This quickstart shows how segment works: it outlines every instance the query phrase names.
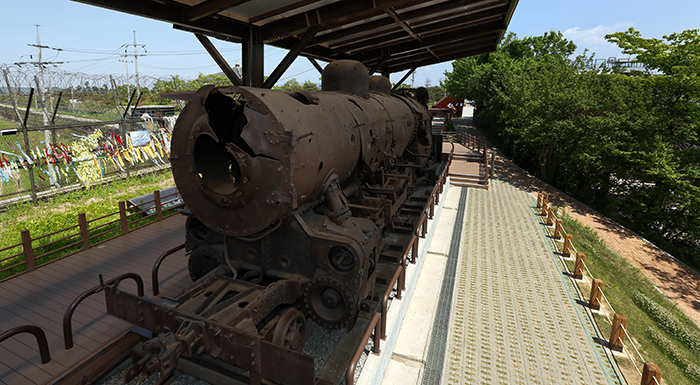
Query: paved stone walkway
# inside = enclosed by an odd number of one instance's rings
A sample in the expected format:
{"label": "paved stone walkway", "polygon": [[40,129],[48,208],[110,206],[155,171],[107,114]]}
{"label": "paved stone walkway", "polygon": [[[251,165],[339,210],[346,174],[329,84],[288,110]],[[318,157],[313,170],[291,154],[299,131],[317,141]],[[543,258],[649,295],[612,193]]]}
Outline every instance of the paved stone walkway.
{"label": "paved stone walkway", "polygon": [[469,189],[466,204],[466,216],[464,220],[463,252],[459,255],[450,318],[451,328],[447,340],[444,369],[439,383],[520,384],[619,384],[624,383],[605,348],[594,340],[597,336],[589,314],[583,306],[578,304],[579,295],[569,277],[563,275],[563,265],[549,247],[542,229],[533,212],[534,198],[524,191],[504,181],[493,180],[490,190]]}

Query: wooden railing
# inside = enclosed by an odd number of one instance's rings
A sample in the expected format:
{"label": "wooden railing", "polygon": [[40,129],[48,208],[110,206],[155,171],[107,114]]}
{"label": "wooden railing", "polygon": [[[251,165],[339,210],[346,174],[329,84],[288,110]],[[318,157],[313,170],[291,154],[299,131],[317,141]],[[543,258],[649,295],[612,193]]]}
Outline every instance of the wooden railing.
{"label": "wooden railing", "polygon": [[[16,249],[16,253],[0,259],[0,277],[4,275],[0,282],[24,271],[29,272],[36,270],[36,266],[41,263],[68,256],[127,233],[132,229],[153,222],[152,218],[159,221],[166,217],[177,213],[172,209],[183,206],[177,191],[161,197],[160,191],[153,191],[154,199],[142,203],[141,207],[153,203],[152,207],[128,213],[125,201],[120,202],[118,211],[88,221],[84,213],[78,214],[78,224],[33,238],[29,230],[20,231],[22,242],[0,249],[1,253]],[[40,242],[59,234],[66,236],[43,243]],[[167,207],[168,215],[163,214],[163,206]],[[156,207],[153,213],[146,213]],[[113,217],[117,217],[112,220],[107,220]]]}
{"label": "wooden railing", "polygon": [[[641,378],[641,385],[650,384],[661,381],[661,372],[655,364],[646,361],[636,346],[637,342],[630,336],[626,326],[628,321],[624,315],[617,313],[603,291],[604,285],[602,280],[594,278],[591,272],[585,263],[585,255],[577,251],[572,241],[573,235],[566,232],[561,218],[557,218],[557,214],[553,204],[549,202],[549,195],[545,193],[538,193],[535,209],[541,218],[542,223],[551,237],[555,240],[555,245],[559,251],[559,256],[565,260],[575,260],[573,272],[568,272],[573,279],[579,281],[586,281],[590,279],[591,289],[587,306],[594,310],[598,310],[608,321],[612,326],[611,335],[608,341],[608,347],[612,350],[622,352],[626,350],[630,353],[628,357]],[[642,363],[642,370],[637,364]],[[601,300],[606,302],[604,307]],[[629,344],[624,343],[626,338]]]}

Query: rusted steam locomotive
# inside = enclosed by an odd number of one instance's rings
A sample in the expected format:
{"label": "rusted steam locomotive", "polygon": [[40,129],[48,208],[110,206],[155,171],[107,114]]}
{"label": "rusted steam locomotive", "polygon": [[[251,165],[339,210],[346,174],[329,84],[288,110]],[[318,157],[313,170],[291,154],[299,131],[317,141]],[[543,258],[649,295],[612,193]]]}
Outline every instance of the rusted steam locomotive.
{"label": "rusted steam locomotive", "polygon": [[[365,299],[373,297],[381,255],[393,243],[385,239],[391,230],[415,225],[401,210],[420,184],[434,184],[437,163],[434,159],[426,90],[416,90],[416,98],[391,94],[388,78],[371,76],[360,62],[338,61],[330,63],[323,72],[322,92],[286,92],[246,87],[204,87],[197,92],[176,95],[188,101],[173,130],[171,160],[174,179],[189,211],[186,229],[186,248],[189,254],[189,272],[196,284],[173,304],[141,299],[149,306],[141,306],[114,288],[107,288],[109,312],[159,333],[172,333],[147,345],[160,353],[169,347],[183,354],[195,347],[276,381],[275,364],[241,358],[240,346],[251,346],[252,358],[264,353],[268,343],[300,352],[304,340],[307,315],[325,328],[341,328],[352,325]],[[267,352],[268,360],[278,354]],[[236,332],[227,334],[225,326]]]}

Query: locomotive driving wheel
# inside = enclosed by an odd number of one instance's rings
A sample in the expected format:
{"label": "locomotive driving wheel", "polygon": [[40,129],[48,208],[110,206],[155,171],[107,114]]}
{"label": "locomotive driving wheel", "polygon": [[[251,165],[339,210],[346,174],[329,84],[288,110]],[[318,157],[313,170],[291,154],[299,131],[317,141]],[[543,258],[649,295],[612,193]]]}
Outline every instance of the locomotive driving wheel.
{"label": "locomotive driving wheel", "polygon": [[304,303],[312,319],[324,327],[332,329],[342,328],[351,324],[357,313],[357,304],[355,298],[350,291],[344,284],[333,278],[327,277],[319,277],[313,279],[306,288],[304,294]]}
{"label": "locomotive driving wheel", "polygon": [[304,314],[295,308],[289,308],[283,312],[275,328],[272,339],[273,344],[289,349],[301,352],[305,343],[306,331],[306,322]]}

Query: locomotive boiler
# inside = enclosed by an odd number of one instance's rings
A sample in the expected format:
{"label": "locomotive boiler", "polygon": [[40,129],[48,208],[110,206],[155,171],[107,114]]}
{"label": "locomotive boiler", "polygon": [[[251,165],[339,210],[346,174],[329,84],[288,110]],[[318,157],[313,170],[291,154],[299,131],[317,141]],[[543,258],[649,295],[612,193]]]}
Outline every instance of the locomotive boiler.
{"label": "locomotive boiler", "polygon": [[[323,74],[321,92],[286,92],[244,87],[203,87],[184,109],[173,131],[172,146],[172,171],[178,188],[191,213],[187,223],[187,246],[191,278],[195,281],[219,265],[225,265],[234,276],[255,282],[289,280],[303,284],[302,300],[311,318],[327,328],[345,327],[352,322],[361,300],[368,296],[374,282],[381,237],[385,229],[397,223],[396,210],[419,178],[427,176],[431,145],[430,119],[424,104],[414,98],[391,95],[388,78],[371,76],[361,63],[349,61],[337,61],[329,64]],[[352,207],[375,208],[365,215]]]}
{"label": "locomotive boiler", "polygon": [[360,62],[338,61],[328,64],[323,72],[322,92],[288,92],[246,87],[203,87],[199,91],[171,95],[188,101],[173,130],[171,154],[172,173],[187,207],[186,248],[189,254],[189,273],[195,283],[177,298],[144,298],[120,291],[117,283],[104,288],[108,312],[152,332],[155,337],[143,344],[144,356],[127,374],[127,382],[140,371],[150,372],[159,368],[164,379],[171,373],[179,356],[198,357],[203,353],[246,370],[252,384],[263,378],[278,384],[315,384],[314,359],[301,353],[304,344],[308,317],[327,329],[347,328],[355,323],[359,312],[370,317],[378,310],[381,298],[407,251],[436,180],[437,163],[432,153],[432,136],[424,89],[415,91],[415,97],[391,94],[388,78],[372,77]]}

